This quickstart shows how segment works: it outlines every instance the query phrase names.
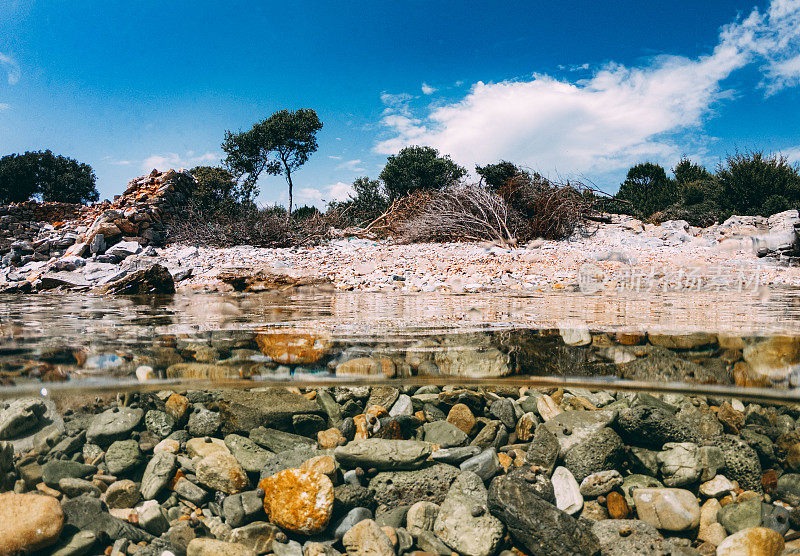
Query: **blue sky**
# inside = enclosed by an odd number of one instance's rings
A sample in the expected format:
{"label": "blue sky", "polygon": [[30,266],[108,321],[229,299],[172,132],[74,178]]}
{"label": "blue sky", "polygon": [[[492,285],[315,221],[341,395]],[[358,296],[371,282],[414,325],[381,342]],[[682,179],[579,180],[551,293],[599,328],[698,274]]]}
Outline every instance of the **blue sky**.
{"label": "blue sky", "polygon": [[[779,151],[800,162],[800,0],[639,2],[634,0],[542,2],[261,2],[175,2],[0,1],[0,154],[48,148],[94,166],[102,198],[121,192],[129,180],[152,169],[218,163],[222,155],[219,146],[225,130],[246,128],[281,108],[314,107],[324,123],[317,152],[295,178],[295,199],[300,205],[346,196],[348,185],[359,175],[377,176],[389,154],[408,144],[431,144],[467,167],[507,158],[552,176],[587,179],[612,192],[631,164],[648,159],[670,167],[685,153],[711,167],[736,148]],[[260,180],[261,202],[286,202],[285,183],[279,176]]]}

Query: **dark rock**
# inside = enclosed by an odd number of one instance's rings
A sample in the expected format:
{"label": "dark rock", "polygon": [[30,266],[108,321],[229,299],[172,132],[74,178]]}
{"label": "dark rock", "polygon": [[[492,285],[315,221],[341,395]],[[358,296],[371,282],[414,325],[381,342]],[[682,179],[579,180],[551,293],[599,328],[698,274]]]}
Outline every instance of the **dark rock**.
{"label": "dark rock", "polygon": [[260,473],[260,480],[273,475],[283,470],[298,467],[307,460],[313,457],[325,454],[328,452],[317,450],[313,445],[304,445],[292,450],[288,450],[277,453],[266,459],[266,463]]}
{"label": "dark rock", "polygon": [[369,489],[374,491],[374,499],[379,506],[383,510],[402,505],[409,505],[421,501],[429,501],[441,504],[452,482],[460,472],[458,468],[444,464],[434,464],[436,465],[413,471],[394,471],[377,473],[369,482]]}
{"label": "dark rock", "polygon": [[310,414],[297,414],[299,415],[294,415],[292,420],[294,432],[299,435],[316,438],[317,432],[327,429],[327,424],[326,419],[318,415]]}
{"label": "dark rock", "polygon": [[146,269],[138,270],[122,278],[103,287],[101,291],[108,294],[131,295],[175,294],[175,287],[173,277],[165,267],[159,264],[155,264]]}
{"label": "dark rock", "polygon": [[323,415],[323,411],[318,404],[298,394],[292,393],[285,389],[270,389],[262,391],[241,391],[231,390],[224,393],[220,402],[220,415],[223,434],[247,432],[259,426],[274,428],[286,431],[291,430],[293,416],[297,414],[314,414]]}
{"label": "dark rock", "polygon": [[569,449],[564,458],[564,465],[573,475],[579,483],[593,472],[617,469],[624,458],[625,452],[625,447],[620,437],[612,429],[605,427]]}
{"label": "dark rock", "polygon": [[85,494],[75,498],[64,500],[61,504],[65,519],[65,525],[70,525],[84,531],[91,531],[97,534],[103,533],[111,539],[125,538],[134,542],[151,541],[153,536],[127,522],[112,516],[102,509],[102,502],[97,498]]}
{"label": "dark rock", "polygon": [[333,514],[337,516],[343,515],[355,508],[360,507],[365,507],[374,510],[376,506],[374,494],[370,489],[359,485],[347,484],[334,486],[334,501]]}
{"label": "dark rock", "polygon": [[53,460],[44,464],[41,469],[42,474],[40,479],[48,486],[54,488],[58,488],[59,482],[62,478],[84,478],[95,473],[97,470],[96,466],[83,464],[69,460]]}
{"label": "dark rock", "polygon": [[129,437],[130,433],[138,426],[142,419],[144,413],[141,408],[120,407],[107,410],[95,416],[92,421],[87,431],[87,441],[102,446],[107,446],[116,440],[121,440]]}
{"label": "dark rock", "polygon": [[639,446],[653,447],[660,449],[666,442],[695,442],[699,440],[696,432],[685,423],[677,419],[672,413],[660,408],[643,406],[639,406],[622,411],[617,419],[617,426],[622,437],[630,443]]}
{"label": "dark rock", "polygon": [[596,554],[600,548],[598,539],[586,524],[575,519],[540,497],[529,483],[519,476],[511,474],[494,478],[490,486],[488,496],[488,505],[490,512],[505,524],[514,540],[521,545],[533,556],[588,555]]}
{"label": "dark rock", "polygon": [[307,437],[285,432],[275,429],[258,427],[250,431],[250,440],[263,447],[273,452],[278,453],[304,447],[316,447],[316,441]]}
{"label": "dark rock", "polygon": [[525,460],[526,464],[535,465],[544,468],[548,473],[552,472],[558,457],[560,446],[558,438],[542,424],[536,427],[533,438],[528,448]]}
{"label": "dark rock", "polygon": [[495,401],[489,407],[489,413],[501,421],[506,428],[513,430],[516,426],[516,416],[513,402],[507,398],[502,398]]}
{"label": "dark rock", "polygon": [[438,445],[442,448],[448,448],[464,446],[469,442],[469,437],[460,429],[454,425],[446,421],[437,421],[430,423],[423,424],[424,440]]}
{"label": "dark rock", "polygon": [[719,447],[724,457],[725,465],[723,472],[728,479],[737,481],[742,489],[762,492],[761,478],[762,470],[758,455],[755,450],[739,437],[732,435],[726,435],[715,440],[715,446]]}

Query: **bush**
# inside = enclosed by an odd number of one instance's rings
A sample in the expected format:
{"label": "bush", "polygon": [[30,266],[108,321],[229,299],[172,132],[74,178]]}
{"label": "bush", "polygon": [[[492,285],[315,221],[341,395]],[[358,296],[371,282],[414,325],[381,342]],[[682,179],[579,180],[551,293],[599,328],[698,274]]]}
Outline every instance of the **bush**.
{"label": "bush", "polygon": [[0,158],[0,204],[25,201],[37,195],[44,201],[55,201],[80,204],[99,200],[99,195],[95,187],[96,177],[91,167],[87,164],[80,163],[73,159],[53,154],[50,150],[8,155]]}
{"label": "bush", "polygon": [[190,208],[179,217],[172,220],[167,231],[166,243],[181,243],[199,246],[220,247],[231,247],[239,245],[251,245],[257,247],[285,247],[314,244],[326,236],[330,227],[337,224],[315,209],[303,217],[289,219],[285,208],[279,206],[259,208],[252,204],[237,204],[212,212]]}
{"label": "bush", "polygon": [[519,241],[527,241],[534,238],[561,239],[570,236],[584,220],[586,215],[593,208],[593,197],[584,194],[585,190],[580,184],[558,184],[550,181],[537,173],[530,174],[524,173],[509,181],[499,189],[499,194],[511,210],[515,222]]}
{"label": "bush", "polygon": [[383,182],[390,202],[418,190],[441,190],[455,184],[467,173],[466,169],[453,162],[448,155],[440,156],[436,149],[426,146],[412,146],[401,149],[399,154],[388,157],[387,163],[379,176]]}
{"label": "bush", "polygon": [[738,153],[728,156],[724,165],[721,163],[716,174],[721,186],[722,205],[727,214],[752,215],[768,216],[773,213],[790,208],[796,208],[800,202],[800,174],[797,167],[790,165],[785,157],[775,155],[765,156],[763,152],[751,152],[744,154]]}
{"label": "bush", "polygon": [[647,162],[632,167],[628,172],[625,180],[621,185],[616,197],[630,203],[631,213],[639,218],[646,219],[654,213],[665,209],[677,201],[679,196],[677,185],[674,181],[668,178],[664,169],[659,165]]}
{"label": "bush", "polygon": [[436,192],[429,192],[423,209],[405,221],[401,227],[400,242],[439,241],[496,241],[501,243],[512,244],[517,241],[509,224],[509,215],[506,205],[500,196],[479,185],[456,184]]}
{"label": "bush", "polygon": [[491,191],[498,191],[502,186],[506,185],[509,181],[528,173],[518,168],[514,163],[503,160],[495,164],[488,164],[483,167],[476,165],[476,172],[481,178],[481,182],[485,184]]}
{"label": "bush", "polygon": [[329,203],[328,213],[337,213],[345,226],[363,226],[368,224],[384,213],[389,207],[388,197],[381,191],[380,181],[372,180],[367,177],[359,177],[353,183],[354,194],[350,194],[349,199],[345,201]]}

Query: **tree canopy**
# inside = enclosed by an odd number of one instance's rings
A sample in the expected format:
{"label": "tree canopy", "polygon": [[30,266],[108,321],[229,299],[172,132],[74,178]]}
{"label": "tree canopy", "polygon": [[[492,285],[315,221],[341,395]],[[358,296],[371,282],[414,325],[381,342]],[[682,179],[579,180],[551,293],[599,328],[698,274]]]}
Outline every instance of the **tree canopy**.
{"label": "tree canopy", "polygon": [[630,202],[635,212],[641,216],[648,216],[667,207],[676,201],[678,196],[675,182],[668,178],[663,167],[657,164],[648,162],[634,165],[628,172],[625,180],[621,185],[617,197]]}
{"label": "tree canopy", "polygon": [[747,153],[738,153],[728,156],[725,163],[719,165],[717,175],[722,191],[722,195],[725,208],[736,214],[746,215],[759,214],[767,216],[773,213],[796,207],[800,204],[800,173],[797,167],[790,164],[785,156],[766,155],[761,151]]}
{"label": "tree canopy", "polygon": [[440,190],[459,181],[467,173],[466,169],[453,162],[448,155],[440,156],[436,149],[428,146],[412,146],[403,148],[397,155],[389,156],[386,164],[379,177],[384,183],[386,191],[390,200],[394,200],[414,191],[422,189]]}
{"label": "tree canopy", "polygon": [[476,165],[476,171],[481,178],[481,180],[490,189],[496,191],[516,177],[528,173],[518,168],[514,163],[503,160],[500,162],[483,166]]}
{"label": "tree canopy", "polygon": [[323,126],[314,109],[300,109],[293,111],[284,109],[276,112],[266,119],[255,124],[250,130],[236,132],[226,131],[222,149],[226,153],[225,164],[227,168],[241,183],[241,191],[245,198],[252,199],[257,193],[256,182],[263,172],[273,175],[284,175],[289,189],[289,213],[292,209],[293,197],[293,186],[292,173],[302,166],[318,148],[316,134]]}
{"label": "tree canopy", "polygon": [[38,196],[44,201],[57,201],[73,203],[83,203],[97,201],[99,196],[95,186],[96,177],[90,165],[59,155],[55,155],[49,150],[43,151],[30,151],[23,154],[12,154],[0,158],[0,203],[19,202]]}

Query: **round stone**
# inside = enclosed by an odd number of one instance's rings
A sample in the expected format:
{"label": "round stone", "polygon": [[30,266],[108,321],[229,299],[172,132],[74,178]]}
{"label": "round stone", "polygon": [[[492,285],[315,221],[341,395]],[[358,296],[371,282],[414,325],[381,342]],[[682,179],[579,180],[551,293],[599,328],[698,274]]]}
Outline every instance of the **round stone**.
{"label": "round stone", "polygon": [[62,510],[58,500],[49,496],[28,494],[2,493],[0,497],[0,554],[15,554],[21,552],[32,552],[52,545],[59,537],[63,528],[64,518]]}
{"label": "round stone", "polygon": [[258,486],[265,491],[264,507],[270,521],[283,529],[297,533],[308,535],[319,533],[328,525],[333,509],[334,493],[332,481],[326,476],[313,470],[287,469],[262,480]]}

